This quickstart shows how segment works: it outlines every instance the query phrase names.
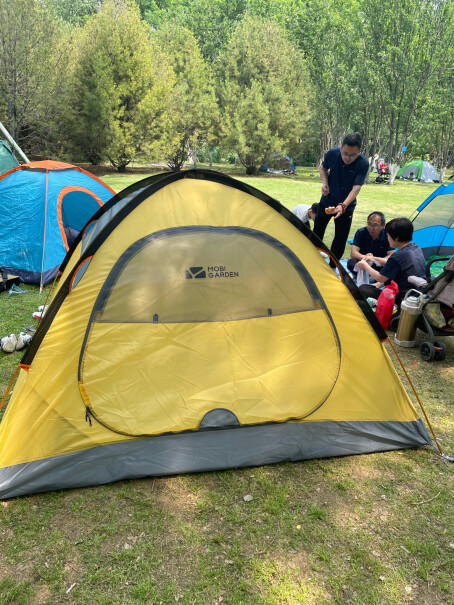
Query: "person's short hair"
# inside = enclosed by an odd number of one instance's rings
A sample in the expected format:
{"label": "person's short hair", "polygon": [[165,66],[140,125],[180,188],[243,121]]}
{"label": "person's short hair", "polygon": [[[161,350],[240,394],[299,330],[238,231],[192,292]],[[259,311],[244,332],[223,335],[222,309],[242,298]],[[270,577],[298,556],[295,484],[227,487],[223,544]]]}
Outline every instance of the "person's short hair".
{"label": "person's short hair", "polygon": [[376,215],[380,217],[381,224],[384,225],[386,221],[385,214],[379,211],[374,211],[369,214],[367,218],[367,222],[372,216]]}
{"label": "person's short hair", "polygon": [[311,210],[314,215],[316,215],[318,210],[319,204],[320,203],[313,203],[311,206]]}
{"label": "person's short hair", "polygon": [[362,139],[360,134],[358,133],[350,133],[345,136],[342,141],[342,146],[345,145],[352,147],[357,147],[361,150],[362,144]]}
{"label": "person's short hair", "polygon": [[393,238],[391,239],[401,242],[409,242],[412,240],[413,232],[413,223],[407,218],[403,217],[399,217],[391,220],[386,224],[385,228],[386,232]]}

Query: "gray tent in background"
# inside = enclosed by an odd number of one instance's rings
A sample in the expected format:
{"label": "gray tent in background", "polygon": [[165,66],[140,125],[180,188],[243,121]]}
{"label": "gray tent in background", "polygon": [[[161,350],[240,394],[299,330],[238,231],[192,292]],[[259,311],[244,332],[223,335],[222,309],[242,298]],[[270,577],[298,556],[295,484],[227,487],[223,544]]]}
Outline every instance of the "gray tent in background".
{"label": "gray tent in background", "polygon": [[397,174],[396,178],[417,180],[423,182],[439,182],[440,178],[438,173],[434,166],[430,162],[422,160],[414,160],[401,167]]}

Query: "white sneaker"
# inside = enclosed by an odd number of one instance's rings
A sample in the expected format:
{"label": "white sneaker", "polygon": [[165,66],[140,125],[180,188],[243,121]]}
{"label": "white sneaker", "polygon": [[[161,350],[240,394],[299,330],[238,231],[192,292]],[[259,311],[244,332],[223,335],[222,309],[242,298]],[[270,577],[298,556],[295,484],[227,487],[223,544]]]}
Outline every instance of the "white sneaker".
{"label": "white sneaker", "polygon": [[17,340],[16,346],[16,350],[20,350],[24,348],[26,346],[28,346],[32,338],[31,335],[21,332],[18,337]]}
{"label": "white sneaker", "polygon": [[17,340],[16,335],[12,334],[6,337],[5,337],[0,340],[0,345],[3,351],[7,353],[12,353],[16,348]]}

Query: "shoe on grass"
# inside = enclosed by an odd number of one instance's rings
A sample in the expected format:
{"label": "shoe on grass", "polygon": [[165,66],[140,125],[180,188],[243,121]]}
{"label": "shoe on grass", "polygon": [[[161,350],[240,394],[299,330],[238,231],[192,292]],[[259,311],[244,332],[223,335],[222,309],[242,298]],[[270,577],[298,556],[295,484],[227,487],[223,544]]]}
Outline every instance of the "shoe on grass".
{"label": "shoe on grass", "polygon": [[5,337],[0,340],[0,346],[4,352],[9,353],[11,353],[16,350],[17,339],[15,335],[13,334],[9,334],[11,335]]}
{"label": "shoe on grass", "polygon": [[17,340],[16,346],[16,350],[20,350],[29,345],[30,342],[32,338],[31,335],[24,333],[26,332],[21,332],[18,337]]}

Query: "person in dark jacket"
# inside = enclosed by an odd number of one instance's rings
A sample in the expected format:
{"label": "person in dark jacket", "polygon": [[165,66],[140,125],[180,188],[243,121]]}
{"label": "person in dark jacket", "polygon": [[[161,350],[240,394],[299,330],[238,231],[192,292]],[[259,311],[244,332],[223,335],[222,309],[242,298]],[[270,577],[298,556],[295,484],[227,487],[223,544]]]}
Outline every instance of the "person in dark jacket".
{"label": "person in dark jacket", "polygon": [[[314,225],[314,233],[322,240],[327,226],[333,216],[335,224],[335,235],[331,247],[331,251],[337,259],[342,258],[351,226],[353,213],[357,202],[357,197],[366,178],[369,168],[369,161],[361,152],[362,140],[360,134],[354,133],[345,136],[340,147],[330,149],[325,155],[320,170],[320,176],[322,183],[322,194]],[[335,267],[334,262],[330,260],[330,266]]]}

